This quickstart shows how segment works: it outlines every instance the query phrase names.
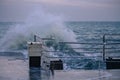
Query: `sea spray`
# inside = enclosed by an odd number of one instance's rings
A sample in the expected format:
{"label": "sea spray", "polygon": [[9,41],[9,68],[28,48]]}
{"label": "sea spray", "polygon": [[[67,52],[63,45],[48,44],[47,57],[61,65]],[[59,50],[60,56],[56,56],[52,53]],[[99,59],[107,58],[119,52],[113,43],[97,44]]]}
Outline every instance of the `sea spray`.
{"label": "sea spray", "polygon": [[[38,34],[41,37],[51,37],[51,35],[55,39],[56,43],[54,42],[54,44],[58,43],[57,42],[61,41],[65,41],[72,42],[70,41],[77,42],[76,37],[76,36],[73,31],[68,28],[64,25],[64,20],[63,18],[59,16],[53,15],[42,10],[38,10],[32,13],[28,16],[27,20],[25,20],[23,24],[18,24],[14,26],[10,27],[10,28],[4,36],[0,41],[0,50],[12,50],[13,52],[13,48],[15,50],[21,49],[25,49],[27,46],[27,41],[33,41],[33,36],[34,34]],[[100,61],[98,60],[89,59],[85,58],[68,58],[70,59],[66,58],[64,59],[66,60],[62,60],[66,63],[67,68],[75,68],[82,69],[80,68],[91,69],[95,69],[99,68],[98,66]],[[62,52],[57,53],[57,55],[55,54],[52,55],[55,56],[66,56],[64,57],[78,56],[72,53],[74,52],[70,51],[69,55],[67,52],[67,54],[61,51]],[[71,45],[68,47],[73,47],[77,48],[81,46]],[[25,58],[27,58],[27,52],[25,52],[22,50],[26,56]],[[49,49],[52,50],[56,50],[54,49]],[[78,54],[80,54],[79,52]]]}
{"label": "sea spray", "polygon": [[13,27],[11,27],[0,41],[0,48],[1,50],[16,49],[20,49],[20,46],[25,48],[27,41],[31,41],[34,34],[38,34],[41,37],[55,36],[53,37],[58,41],[65,41],[72,42],[70,41],[76,42],[77,40],[76,41],[76,36],[73,31],[68,28],[64,25],[64,19],[60,16],[53,15],[44,11],[41,9],[38,10],[36,10],[32,12],[24,22],[24,24],[19,24]]}
{"label": "sea spray", "polygon": [[[24,22],[23,24],[18,24],[14,26],[11,27],[0,41],[0,49],[5,51],[10,50],[14,51],[13,50],[13,49],[16,50],[21,49],[25,49],[27,46],[27,41],[32,41],[33,35],[37,34],[38,35],[42,38],[43,37],[51,37],[51,36],[55,38],[56,43],[55,42],[54,41],[54,45],[55,46],[55,44],[57,44],[58,43],[57,42],[61,41],[65,41],[72,42],[70,41],[77,42],[76,37],[76,36],[73,31],[66,27],[64,23],[64,19],[60,16],[53,15],[42,10],[34,10],[36,11],[32,12]],[[53,56],[58,56],[60,55],[65,56],[67,55],[62,52],[59,52],[59,55],[57,55],[53,53],[50,54]],[[25,56],[26,59],[27,57],[27,53],[22,51]],[[52,51],[55,50],[55,48],[55,47],[52,50]],[[71,47],[74,47],[72,44]],[[51,50],[51,48],[49,49]],[[68,54],[67,56],[69,56]]]}

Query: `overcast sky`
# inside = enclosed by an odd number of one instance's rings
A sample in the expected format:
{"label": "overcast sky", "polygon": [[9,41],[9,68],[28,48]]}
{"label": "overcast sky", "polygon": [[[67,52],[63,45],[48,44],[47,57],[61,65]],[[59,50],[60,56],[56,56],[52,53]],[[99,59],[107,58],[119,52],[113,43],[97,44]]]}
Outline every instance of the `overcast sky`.
{"label": "overcast sky", "polygon": [[33,9],[37,7],[38,8],[42,7],[45,11],[50,12],[52,14],[59,15],[63,15],[67,21],[99,21],[120,21],[120,0],[0,0],[0,21],[24,21],[32,11]]}

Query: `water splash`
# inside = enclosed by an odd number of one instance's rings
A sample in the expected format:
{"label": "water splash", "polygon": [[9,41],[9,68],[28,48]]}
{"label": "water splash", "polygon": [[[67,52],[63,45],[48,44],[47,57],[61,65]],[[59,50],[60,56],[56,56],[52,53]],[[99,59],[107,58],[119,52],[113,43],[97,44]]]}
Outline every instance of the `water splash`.
{"label": "water splash", "polygon": [[64,19],[60,16],[53,15],[44,11],[41,9],[33,11],[31,10],[32,12],[24,22],[24,24],[21,24],[11,27],[0,41],[0,49],[3,50],[13,49],[17,49],[21,47],[25,47],[27,42],[28,41],[33,39],[30,38],[32,38],[34,34],[37,34],[41,36],[39,37],[43,37],[54,36],[56,40],[61,41],[68,41],[68,42],[72,41],[76,42],[77,40],[76,41],[76,36],[73,31],[67,28],[64,24]]}

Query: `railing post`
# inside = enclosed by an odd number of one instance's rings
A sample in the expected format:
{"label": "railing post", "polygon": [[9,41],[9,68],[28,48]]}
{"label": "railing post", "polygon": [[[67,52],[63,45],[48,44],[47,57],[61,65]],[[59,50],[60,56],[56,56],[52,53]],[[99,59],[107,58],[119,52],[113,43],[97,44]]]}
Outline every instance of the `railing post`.
{"label": "railing post", "polygon": [[34,42],[36,42],[36,37],[38,36],[34,35]]}
{"label": "railing post", "polygon": [[105,61],[105,47],[106,43],[105,38],[105,33],[103,36],[103,61]]}

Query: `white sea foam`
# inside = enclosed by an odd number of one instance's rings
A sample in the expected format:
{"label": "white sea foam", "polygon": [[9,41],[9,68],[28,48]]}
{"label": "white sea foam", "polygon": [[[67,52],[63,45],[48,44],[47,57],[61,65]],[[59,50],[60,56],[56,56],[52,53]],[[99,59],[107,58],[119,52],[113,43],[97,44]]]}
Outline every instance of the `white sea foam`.
{"label": "white sea foam", "polygon": [[70,41],[76,42],[77,40],[76,41],[76,36],[73,31],[69,29],[64,25],[64,21],[63,17],[50,14],[51,13],[46,12],[41,9],[38,9],[34,11],[30,10],[32,11],[28,17],[24,22],[25,22],[24,25],[17,25],[13,27],[11,27],[0,41],[0,49],[2,50],[6,50],[12,48],[18,48],[18,46],[20,46],[24,44],[25,46],[26,44],[26,42],[29,41],[34,34],[38,34],[41,37],[46,37],[51,36],[51,35],[55,37],[56,40],[61,41],[61,40],[64,41],[72,42]]}

